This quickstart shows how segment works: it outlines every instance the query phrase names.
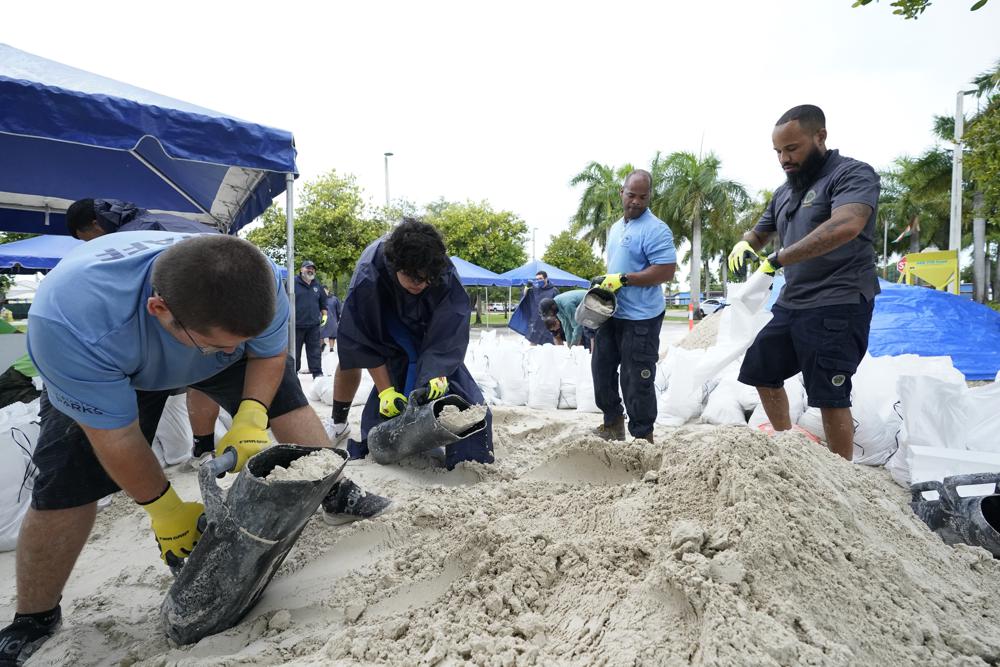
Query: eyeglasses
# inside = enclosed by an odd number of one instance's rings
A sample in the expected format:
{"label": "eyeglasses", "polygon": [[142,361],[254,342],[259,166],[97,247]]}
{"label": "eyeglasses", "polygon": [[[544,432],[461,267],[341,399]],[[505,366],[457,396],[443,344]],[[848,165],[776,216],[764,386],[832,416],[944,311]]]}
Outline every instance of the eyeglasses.
{"label": "eyeglasses", "polygon": [[[173,318],[174,322],[182,329],[194,347],[203,355],[210,355],[225,351],[224,348],[212,346],[203,346],[197,343],[185,325],[174,315]],[[164,298],[159,293],[157,295],[169,309],[169,306]]]}

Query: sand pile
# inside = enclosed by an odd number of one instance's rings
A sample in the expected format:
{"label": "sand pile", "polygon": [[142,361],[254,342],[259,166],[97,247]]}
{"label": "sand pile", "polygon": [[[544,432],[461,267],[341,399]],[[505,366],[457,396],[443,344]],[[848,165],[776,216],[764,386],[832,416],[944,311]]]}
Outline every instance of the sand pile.
{"label": "sand pile", "polygon": [[[367,463],[349,466],[346,474],[396,498],[396,508],[379,519],[333,530],[314,519],[258,605],[241,625],[189,647],[170,647],[157,629],[157,606],[171,579],[152,554],[142,562],[100,559],[121,544],[151,542],[141,511],[116,497],[116,510],[99,516],[98,538],[88,546],[64,603],[66,627],[41,650],[38,664],[216,665],[225,664],[368,665],[372,664],[583,665],[686,664],[719,665],[779,665],[992,664],[1000,659],[1000,565],[980,549],[944,546],[908,509],[906,496],[883,471],[850,465],[798,435],[772,439],[744,428],[691,427],[656,430],[657,444],[607,443],[590,437],[577,415],[495,408],[497,466],[465,464],[450,473]],[[0,576],[12,566],[4,554]]]}

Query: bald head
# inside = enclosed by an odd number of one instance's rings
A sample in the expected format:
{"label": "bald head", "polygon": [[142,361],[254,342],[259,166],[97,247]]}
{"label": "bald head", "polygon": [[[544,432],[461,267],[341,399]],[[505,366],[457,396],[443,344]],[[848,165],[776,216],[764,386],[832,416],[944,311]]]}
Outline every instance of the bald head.
{"label": "bald head", "polygon": [[623,217],[626,221],[636,219],[643,215],[649,206],[652,186],[652,178],[650,172],[643,170],[634,170],[627,177],[620,191],[623,208]]}

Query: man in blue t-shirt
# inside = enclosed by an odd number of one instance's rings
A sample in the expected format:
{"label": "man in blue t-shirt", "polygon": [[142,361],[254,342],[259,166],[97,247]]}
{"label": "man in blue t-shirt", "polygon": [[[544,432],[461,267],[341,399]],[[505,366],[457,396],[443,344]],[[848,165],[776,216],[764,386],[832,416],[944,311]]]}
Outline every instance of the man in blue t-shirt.
{"label": "man in blue t-shirt", "polygon": [[[190,385],[206,394],[234,415],[231,430],[217,443],[216,454],[235,449],[238,471],[248,458],[269,445],[268,425],[278,441],[329,448],[329,439],[299,386],[288,350],[288,301],[276,266],[251,244],[233,236],[144,231],[107,234],[80,246],[66,256],[40,286],[29,314],[28,350],[45,386],[40,401],[40,431],[33,459],[38,471],[17,546],[17,613],[12,624],[0,631],[0,664],[19,664],[56,630],[61,616],[59,601],[64,586],[93,526],[98,499],[122,489],[147,511],[163,559],[173,565],[190,554],[201,535],[196,525],[204,507],[199,502],[183,502],[167,481],[149,445],[171,389]],[[322,503],[327,514],[349,520],[376,515],[388,506],[388,500],[365,492],[348,480],[342,480]]]}
{"label": "man in blue t-shirt", "polygon": [[781,115],[772,132],[773,147],[788,179],[775,192],[756,226],[745,234],[729,256],[730,266],[737,270],[748,253],[756,253],[776,237],[775,250],[762,263],[758,270],[771,274],[784,267],[785,284],[773,308],[771,321],[762,329],[744,357],[738,380],[757,388],[764,409],[775,431],[791,430],[788,399],[782,382],[802,371],[809,406],[820,408],[829,449],[850,461],[853,457],[854,424],[851,413],[851,378],[866,351],[875,296],[878,292],[873,241],[881,179],[871,166],[826,148],[825,114],[815,105],[800,105]]}
{"label": "man in blue t-shirt", "polygon": [[[592,359],[592,370],[596,402],[604,416],[603,424],[594,432],[606,440],[625,440],[624,411],[629,415],[628,431],[632,436],[653,442],[653,428],[657,413],[654,384],[660,332],[665,306],[661,285],[674,277],[676,257],[672,234],[668,226],[648,210],[652,188],[652,175],[642,169],[629,174],[620,190],[624,216],[612,226],[607,242],[608,274],[595,278],[593,282],[616,293],[617,305],[613,316],[597,330]],[[619,366],[621,393],[619,397]]]}

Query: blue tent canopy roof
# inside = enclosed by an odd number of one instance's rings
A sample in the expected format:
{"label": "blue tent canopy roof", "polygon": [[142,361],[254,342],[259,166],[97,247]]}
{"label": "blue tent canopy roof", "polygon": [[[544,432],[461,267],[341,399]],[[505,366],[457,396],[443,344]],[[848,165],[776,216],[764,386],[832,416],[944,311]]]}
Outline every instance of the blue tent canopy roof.
{"label": "blue tent canopy roof", "polygon": [[511,286],[511,280],[504,278],[493,272],[460,258],[456,256],[451,256],[451,260],[458,273],[461,284],[465,286]]}
{"label": "blue tent canopy roof", "polygon": [[533,260],[513,270],[500,274],[501,278],[509,279],[515,285],[523,284],[526,280],[533,280],[538,272],[543,270],[547,273],[549,282],[558,287],[590,287],[590,281],[579,277],[539,260]]}
{"label": "blue tent canopy roof", "polygon": [[0,230],[54,234],[66,234],[62,212],[75,200],[88,197],[122,199],[157,212],[172,213],[235,231],[257,217],[286,186],[286,173],[296,173],[294,140],[290,132],[258,125],[29,54],[0,43],[0,156]]}
{"label": "blue tent canopy roof", "polygon": [[0,245],[0,272],[7,273],[32,273],[51,270],[65,255],[84,242],[65,235],[44,235]]}

